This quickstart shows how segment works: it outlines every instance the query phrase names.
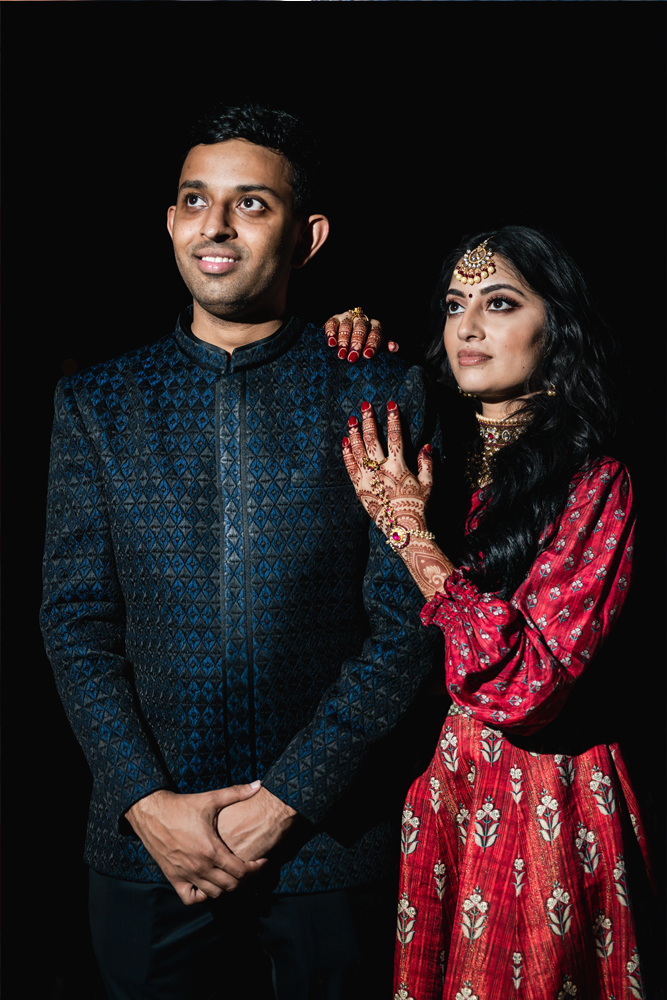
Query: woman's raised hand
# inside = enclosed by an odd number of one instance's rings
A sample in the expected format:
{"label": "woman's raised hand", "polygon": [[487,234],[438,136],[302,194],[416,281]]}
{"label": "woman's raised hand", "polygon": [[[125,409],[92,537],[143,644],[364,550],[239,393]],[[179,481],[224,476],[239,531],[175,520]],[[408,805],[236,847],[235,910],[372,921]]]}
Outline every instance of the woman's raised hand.
{"label": "woman's raised hand", "polygon": [[387,434],[388,456],[384,456],[378,437],[374,414],[369,402],[362,403],[362,428],[355,416],[349,418],[348,437],[343,438],[343,454],[346,467],[359,498],[370,515],[387,537],[387,543],[398,552],[427,600],[443,589],[444,583],[455,567],[435,543],[433,534],[427,530],[425,514],[433,483],[433,467],[430,444],[425,445],[418,454],[418,473],[416,478],[405,463],[399,410],[395,402],[389,401],[387,408]]}
{"label": "woman's raised hand", "polygon": [[[338,356],[343,360],[347,359],[351,363],[356,362],[360,356],[370,359],[376,354],[382,343],[382,329],[379,320],[369,319],[364,315],[353,315],[352,310],[332,316],[325,324],[324,328],[328,344],[331,348],[338,348]],[[398,351],[398,344],[390,340],[387,345],[388,350],[394,353]]]}
{"label": "woman's raised hand", "polygon": [[374,411],[368,402],[362,402],[362,425],[354,415],[349,420],[349,437],[343,438],[343,452],[345,464],[359,498],[370,515],[387,536],[390,544],[397,549],[404,547],[409,539],[404,538],[405,533],[419,537],[426,532],[425,512],[432,487],[432,471],[431,446],[427,444],[421,450],[418,457],[418,476],[414,476],[405,462],[399,410],[395,402],[389,401],[387,408],[387,436],[388,454],[385,459],[378,437]]}

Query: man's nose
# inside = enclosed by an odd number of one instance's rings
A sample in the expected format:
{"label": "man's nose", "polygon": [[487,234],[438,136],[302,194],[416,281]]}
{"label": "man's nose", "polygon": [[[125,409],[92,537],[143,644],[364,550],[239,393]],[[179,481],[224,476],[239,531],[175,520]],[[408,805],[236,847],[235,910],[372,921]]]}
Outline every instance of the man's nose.
{"label": "man's nose", "polygon": [[213,240],[234,239],[237,235],[229,210],[223,205],[218,206],[212,205],[206,212],[202,218],[201,233],[205,238]]}

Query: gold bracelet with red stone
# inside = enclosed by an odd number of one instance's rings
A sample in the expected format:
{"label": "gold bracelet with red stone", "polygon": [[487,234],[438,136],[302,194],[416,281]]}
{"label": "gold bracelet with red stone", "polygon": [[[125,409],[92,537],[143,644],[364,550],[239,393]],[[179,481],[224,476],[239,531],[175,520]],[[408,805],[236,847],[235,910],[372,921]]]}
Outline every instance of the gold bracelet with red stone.
{"label": "gold bracelet with red stone", "polygon": [[366,457],[363,461],[364,466],[372,471],[373,477],[371,488],[380,501],[384,512],[383,523],[387,522],[389,526],[387,533],[386,543],[396,551],[405,548],[412,537],[432,540],[436,537],[434,533],[417,529],[409,531],[406,527],[398,523],[391,503],[379,478],[379,469],[386,459],[379,463]]}

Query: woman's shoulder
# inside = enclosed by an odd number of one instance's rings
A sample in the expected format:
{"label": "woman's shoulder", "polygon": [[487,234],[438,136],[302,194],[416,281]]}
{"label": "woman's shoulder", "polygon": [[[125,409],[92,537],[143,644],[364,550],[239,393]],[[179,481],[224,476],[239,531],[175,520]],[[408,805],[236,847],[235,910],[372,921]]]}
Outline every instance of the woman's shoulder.
{"label": "woman's shoulder", "polygon": [[621,510],[626,514],[633,505],[631,478],[626,466],[620,461],[609,456],[599,456],[589,461],[575,474],[570,483],[569,491],[564,513],[576,509],[588,508],[591,504],[600,509],[601,502],[606,508],[610,503],[615,510]]}
{"label": "woman's shoulder", "polygon": [[630,483],[630,475],[626,466],[620,461],[612,457],[604,455],[591,459],[576,472],[571,481],[571,488],[575,488],[582,484],[603,484],[617,481]]}

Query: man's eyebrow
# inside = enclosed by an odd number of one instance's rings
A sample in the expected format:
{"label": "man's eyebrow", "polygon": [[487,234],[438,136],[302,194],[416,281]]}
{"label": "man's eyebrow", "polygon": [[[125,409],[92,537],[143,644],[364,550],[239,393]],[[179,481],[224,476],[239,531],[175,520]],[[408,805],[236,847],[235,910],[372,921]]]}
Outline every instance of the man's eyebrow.
{"label": "man's eyebrow", "polygon": [[204,189],[207,185],[203,181],[195,179],[186,179],[180,184],[178,188],[178,192],[185,188]]}
{"label": "man's eyebrow", "polygon": [[[235,186],[232,190],[237,193],[260,192],[265,192],[273,195],[276,199],[280,200],[280,195],[268,185],[260,184],[240,184]],[[197,179],[185,179],[179,186],[178,190],[179,194],[184,188],[199,190],[206,189],[208,186],[205,181]]]}
{"label": "man's eyebrow", "polygon": [[248,184],[244,185],[237,185],[234,190],[240,193],[257,191],[269,193],[277,199],[281,198],[278,192],[267,185],[257,184],[252,185]]}

